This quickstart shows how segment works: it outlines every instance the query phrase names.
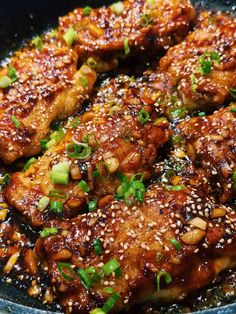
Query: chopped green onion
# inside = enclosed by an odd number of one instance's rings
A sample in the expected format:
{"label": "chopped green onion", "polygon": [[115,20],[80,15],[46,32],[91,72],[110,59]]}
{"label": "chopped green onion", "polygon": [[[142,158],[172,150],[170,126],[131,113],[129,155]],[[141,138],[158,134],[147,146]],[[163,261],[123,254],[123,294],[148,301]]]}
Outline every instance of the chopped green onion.
{"label": "chopped green onion", "polygon": [[145,123],[149,120],[150,116],[148,112],[144,109],[143,109],[139,111],[138,115],[138,119],[141,124],[144,124]]}
{"label": "chopped green onion", "polygon": [[176,191],[180,191],[187,188],[186,187],[185,185],[175,185],[177,186],[173,186],[171,189],[171,190]]}
{"label": "chopped green onion", "polygon": [[160,291],[160,285],[161,277],[163,277],[165,281],[166,284],[170,284],[172,282],[172,278],[170,274],[167,272],[163,270],[161,270],[157,275],[157,291]]}
{"label": "chopped green onion", "polygon": [[40,146],[41,146],[43,150],[47,150],[47,146],[48,140],[47,139],[43,139],[41,140],[40,141]]}
{"label": "chopped green onion", "polygon": [[82,76],[80,79],[81,85],[84,87],[88,87],[88,81],[86,77]]}
{"label": "chopped green onion", "polygon": [[122,275],[122,271],[120,267],[116,269],[115,272],[115,276],[117,277],[121,277]]}
{"label": "chopped green onion", "polygon": [[234,98],[236,99],[236,88],[231,88],[230,91],[230,95]]}
{"label": "chopped green onion", "polygon": [[192,92],[194,92],[195,93],[198,87],[198,81],[195,75],[193,74],[190,75],[191,83],[191,88]]}
{"label": "chopped green onion", "polygon": [[19,129],[21,125],[20,122],[14,114],[13,116],[12,114],[11,119],[17,129]]}
{"label": "chopped green onion", "polygon": [[88,6],[86,6],[83,10],[83,14],[86,16],[90,15],[90,14],[92,10],[92,8]]}
{"label": "chopped green onion", "polygon": [[220,56],[217,52],[213,51],[211,52],[210,53],[210,57],[212,60],[220,62]]}
{"label": "chopped green onion", "polygon": [[174,238],[172,238],[171,240],[170,238],[170,243],[174,246],[177,251],[181,251],[182,250],[182,246],[180,242]]}
{"label": "chopped green onion", "polygon": [[233,189],[236,190],[236,172],[235,170],[232,176],[233,185]]}
{"label": "chopped green onion", "polygon": [[[97,166],[96,165],[96,169],[93,173],[93,177],[96,178],[98,176],[100,176],[103,180],[108,178],[110,176],[110,172],[109,167],[105,162],[99,162]],[[107,174],[105,177],[103,174],[103,170],[105,166],[107,173]],[[104,166],[103,168],[101,167]]]}
{"label": "chopped green onion", "polygon": [[49,197],[45,196],[43,196],[38,202],[38,207],[39,211],[43,212],[47,207],[48,206],[50,201]]}
{"label": "chopped green onion", "polygon": [[99,308],[96,308],[91,311],[90,310],[90,314],[106,314],[104,311]]}
{"label": "chopped green onion", "polygon": [[112,259],[110,260],[105,264],[102,266],[102,270],[103,270],[106,276],[108,276],[113,272],[115,272],[119,267],[120,269],[120,264],[116,259]]}
{"label": "chopped green onion", "polygon": [[84,143],[76,144],[75,144],[72,143],[67,146],[67,153],[70,158],[85,159],[89,157],[91,153],[92,149],[88,145]]}
{"label": "chopped green onion", "polygon": [[65,199],[67,197],[66,193],[57,189],[54,189],[50,191],[49,194],[50,197],[53,198]]}
{"label": "chopped green onion", "polygon": [[171,111],[170,112],[169,114],[171,119],[181,118],[186,116],[186,113],[184,109],[182,108],[178,108],[180,109],[175,109]]}
{"label": "chopped green onion", "polygon": [[8,76],[2,76],[0,79],[0,88],[4,89],[9,87],[11,85],[12,81]]}
{"label": "chopped green onion", "polygon": [[123,3],[124,2],[118,1],[120,2],[117,2],[111,5],[111,8],[112,12],[116,14],[117,15],[119,15],[124,11],[125,7]]}
{"label": "chopped green onion", "polygon": [[116,292],[114,292],[110,298],[106,301],[102,308],[102,312],[103,311],[106,313],[108,313],[114,306],[117,301],[120,297],[120,295]]}
{"label": "chopped green onion", "polygon": [[52,227],[50,228],[44,228],[40,233],[40,237],[44,238],[48,237],[52,235],[54,235],[58,233],[58,228]]}
{"label": "chopped green onion", "polygon": [[2,180],[2,185],[3,187],[9,184],[10,182],[10,175],[7,173],[5,173]]}
{"label": "chopped green onion", "polygon": [[141,27],[146,27],[153,21],[150,19],[149,18],[146,14],[142,14],[140,18],[140,23]]}
{"label": "chopped green onion", "polygon": [[211,73],[211,70],[212,62],[207,60],[204,60],[201,64],[201,69],[200,69],[203,75],[207,75]]}
{"label": "chopped green onion", "polygon": [[236,106],[231,105],[230,108],[230,112],[235,113],[236,113]]}
{"label": "chopped green onion", "polygon": [[35,36],[32,40],[33,45],[37,48],[35,49],[41,50],[43,46],[43,42],[41,38],[39,37],[41,36]]}
{"label": "chopped green onion", "polygon": [[202,55],[200,56],[198,61],[200,66],[199,70],[197,71],[204,75],[207,75],[211,73],[213,61],[217,61],[219,64],[220,60],[220,57],[218,53],[213,51],[214,52],[206,52]]}
{"label": "chopped green onion", "polygon": [[183,139],[181,136],[175,135],[173,136],[172,136],[171,140],[172,144],[176,144],[180,143]]}
{"label": "chopped green onion", "polygon": [[205,112],[199,112],[198,115],[200,117],[205,117],[206,116]]}
{"label": "chopped green onion", "polygon": [[29,159],[24,166],[24,168],[22,169],[26,170],[33,164],[37,161],[37,159],[33,157]]}
{"label": "chopped green onion", "polygon": [[130,53],[129,40],[130,39],[126,37],[124,40],[124,47],[125,55],[131,54]]}
{"label": "chopped green onion", "polygon": [[[90,146],[94,146],[91,144],[94,144],[95,142],[96,146],[95,148],[97,149],[99,145],[97,139],[96,135],[92,132],[87,134],[83,137],[83,142],[85,142],[89,145],[90,143]],[[91,137],[91,141],[90,139]]]}
{"label": "chopped green onion", "polygon": [[95,253],[97,254],[95,255],[101,255],[102,253],[102,247],[101,240],[99,239],[94,239],[93,244]]}
{"label": "chopped green onion", "polygon": [[50,139],[46,144],[46,149],[49,149],[50,148],[59,142],[64,136],[64,132],[61,128],[60,130],[55,131],[50,135]]}
{"label": "chopped green onion", "polygon": [[159,252],[156,254],[156,260],[158,263],[162,260],[163,256],[163,254]]}
{"label": "chopped green onion", "polygon": [[46,145],[46,149],[49,149],[58,143],[57,142],[55,139],[50,139],[52,140],[47,141],[45,147]]}
{"label": "chopped green onion", "polygon": [[58,121],[53,121],[50,126],[50,129],[54,131],[60,131],[62,124],[62,122],[57,120]]}
{"label": "chopped green onion", "polygon": [[71,282],[74,280],[74,271],[70,264],[68,263],[66,263],[58,262],[58,270],[64,279]]}
{"label": "chopped green onion", "polygon": [[51,211],[56,214],[61,214],[63,211],[63,203],[58,201],[51,201],[50,204],[50,211]]}
{"label": "chopped green onion", "polygon": [[69,163],[67,162],[62,162],[58,164],[57,164],[52,167],[52,170],[50,174],[51,179],[53,183],[58,184],[67,185],[69,182]]}
{"label": "chopped green onion", "polygon": [[80,121],[79,118],[80,117],[76,117],[73,121],[71,126],[72,128],[76,128],[78,125]]}
{"label": "chopped green onion", "polygon": [[95,69],[97,65],[96,59],[95,61],[92,57],[91,57],[87,59],[87,64],[91,69]]}
{"label": "chopped green onion", "polygon": [[64,35],[63,37],[66,42],[68,46],[72,46],[72,45],[76,39],[76,33],[74,29],[72,28],[74,27],[70,27]]}
{"label": "chopped green onion", "polygon": [[131,142],[132,136],[131,137],[131,132],[132,132],[129,126],[125,126],[121,133],[121,135],[125,142],[127,143]]}
{"label": "chopped green onion", "polygon": [[88,193],[90,190],[90,188],[86,181],[82,180],[79,182],[80,189],[84,192]]}
{"label": "chopped green onion", "polygon": [[88,210],[91,212],[96,210],[97,206],[97,201],[95,200],[91,201],[90,201],[88,205]]}
{"label": "chopped green onion", "polygon": [[111,287],[105,287],[103,290],[104,292],[109,294],[112,293],[113,293],[113,288]]}
{"label": "chopped green onion", "polygon": [[15,82],[16,81],[18,77],[17,76],[16,70],[13,66],[9,66],[8,69],[8,77],[13,81],[11,82]]}
{"label": "chopped green onion", "polygon": [[77,272],[79,278],[86,289],[90,289],[95,282],[99,281],[101,277],[100,276],[94,267],[91,266],[86,269],[85,270],[81,268],[78,269]]}

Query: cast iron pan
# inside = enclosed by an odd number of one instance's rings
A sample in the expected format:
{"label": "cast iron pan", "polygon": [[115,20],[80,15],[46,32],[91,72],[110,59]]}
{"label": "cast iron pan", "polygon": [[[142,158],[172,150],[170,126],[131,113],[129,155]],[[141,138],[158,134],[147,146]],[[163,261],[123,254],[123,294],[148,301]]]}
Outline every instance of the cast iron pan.
{"label": "cast iron pan", "polygon": [[[16,49],[28,38],[43,31],[48,28],[56,25],[58,17],[65,14],[71,10],[78,6],[84,6],[88,5],[94,7],[115,2],[111,0],[20,0],[8,0],[6,1],[0,0],[0,60]],[[31,314],[60,313],[59,307],[46,306],[35,299],[31,298],[25,293],[11,285],[0,282],[0,313]],[[215,11],[220,10],[228,10],[234,14],[236,13],[236,0],[191,0],[200,8],[204,8],[211,9]],[[201,312],[201,314],[236,314],[236,303],[230,305]]]}

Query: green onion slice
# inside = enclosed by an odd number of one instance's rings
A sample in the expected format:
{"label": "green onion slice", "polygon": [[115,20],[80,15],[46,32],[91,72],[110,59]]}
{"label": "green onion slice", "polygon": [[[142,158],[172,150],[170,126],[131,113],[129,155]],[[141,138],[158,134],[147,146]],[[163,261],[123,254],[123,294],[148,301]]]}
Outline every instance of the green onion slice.
{"label": "green onion slice", "polygon": [[130,39],[126,37],[124,40],[124,49],[125,55],[131,54],[130,53],[129,40]]}
{"label": "green onion slice", "polygon": [[230,95],[234,98],[236,99],[236,88],[231,88],[230,91]]}
{"label": "green onion slice", "polygon": [[236,113],[236,106],[232,105],[230,107],[230,112],[235,113]]}
{"label": "green onion slice", "polygon": [[90,190],[90,188],[86,181],[82,180],[79,182],[80,189],[84,192],[88,193]]}
{"label": "green onion slice", "polygon": [[32,40],[33,45],[37,48],[35,49],[41,50],[43,46],[43,42],[40,36],[35,36]]}
{"label": "green onion slice", "polygon": [[149,20],[149,18],[146,14],[142,14],[140,18],[140,23],[141,27],[146,27],[152,22],[150,18]]}
{"label": "green onion slice", "polygon": [[108,276],[113,272],[115,272],[119,267],[120,269],[120,264],[116,259],[112,259],[110,260],[105,264],[102,266],[102,270],[103,270],[106,276]]}
{"label": "green onion slice", "polygon": [[73,281],[75,276],[74,271],[70,264],[68,263],[66,263],[58,262],[58,270],[64,279],[71,282]]}
{"label": "green onion slice", "polygon": [[81,85],[84,87],[88,87],[88,81],[86,77],[84,76],[83,75],[80,79]]}
{"label": "green onion slice", "polygon": [[30,166],[36,162],[37,160],[37,159],[33,157],[29,159],[24,166],[23,170],[27,170]]}
{"label": "green onion slice", "polygon": [[54,235],[58,233],[58,228],[52,227],[50,228],[44,228],[40,233],[40,237],[44,238],[48,237],[52,235]]}
{"label": "green onion slice", "polygon": [[97,200],[93,200],[89,202],[88,206],[88,210],[91,212],[96,210],[97,208]]}
{"label": "green onion slice", "polygon": [[48,206],[50,201],[49,197],[45,196],[43,196],[38,202],[38,208],[40,211],[44,211],[47,207]]}
{"label": "green onion slice", "polygon": [[85,16],[91,15],[90,14],[92,10],[92,8],[88,6],[86,6],[85,8],[84,6],[83,13]]}
{"label": "green onion slice", "polygon": [[160,291],[160,283],[162,276],[164,279],[166,284],[170,284],[172,282],[172,278],[170,274],[167,272],[163,270],[161,270],[157,275],[157,291]]}
{"label": "green onion slice", "polygon": [[111,8],[112,12],[116,14],[117,15],[119,15],[124,11],[125,7],[123,3],[124,2],[118,1],[120,2],[117,2],[111,5]]}
{"label": "green onion slice", "polygon": [[69,163],[67,162],[62,162],[58,164],[57,164],[52,167],[52,170],[50,174],[51,179],[53,183],[58,184],[67,185],[69,182]]}
{"label": "green onion slice", "polygon": [[8,76],[12,81],[12,82],[16,81],[18,77],[17,76],[16,70],[13,66],[9,66],[8,69]]}
{"label": "green onion slice", "polygon": [[67,153],[70,158],[83,159],[85,159],[89,157],[91,153],[92,149],[87,144],[83,143],[76,144],[72,143],[67,146]]}
{"label": "green onion slice", "polygon": [[0,88],[4,89],[9,87],[11,85],[12,81],[8,76],[2,76],[0,79]]}
{"label": "green onion slice", "polygon": [[170,242],[174,247],[177,251],[181,251],[182,250],[182,246],[180,242],[174,238],[170,239]]}
{"label": "green onion slice", "polygon": [[11,119],[17,129],[19,129],[21,125],[20,121],[19,121],[15,115],[13,115],[12,114]]}
{"label": "green onion slice", "polygon": [[114,306],[117,301],[120,297],[120,295],[116,292],[114,292],[110,298],[106,301],[102,308],[102,312],[103,311],[106,313],[108,313]]}
{"label": "green onion slice", "polygon": [[87,59],[87,64],[91,69],[95,69],[97,65],[97,61],[91,57]]}
{"label": "green onion slice", "polygon": [[95,253],[97,254],[95,255],[101,255],[102,253],[102,244],[100,239],[94,239],[93,244]]}
{"label": "green onion slice", "polygon": [[68,46],[72,46],[72,45],[76,39],[76,33],[74,29],[72,28],[74,27],[70,27],[64,35],[63,37],[66,42]]}
{"label": "green onion slice", "polygon": [[66,193],[62,191],[57,189],[54,189],[49,192],[49,196],[52,198],[61,199],[66,199],[67,195]]}
{"label": "green onion slice", "polygon": [[51,210],[54,214],[58,215],[62,214],[63,210],[63,203],[59,201],[51,201],[50,204],[50,212]]}
{"label": "green onion slice", "polygon": [[77,272],[79,278],[86,289],[90,289],[94,283],[100,280],[101,278],[101,277],[94,267],[91,266],[86,269],[85,270],[81,268],[78,269]]}
{"label": "green onion slice", "polygon": [[144,124],[145,123],[149,120],[150,116],[148,112],[144,109],[143,109],[139,111],[138,115],[138,119],[141,124]]}
{"label": "green onion slice", "polygon": [[91,311],[90,310],[90,314],[106,314],[103,310],[99,308],[96,308]]}

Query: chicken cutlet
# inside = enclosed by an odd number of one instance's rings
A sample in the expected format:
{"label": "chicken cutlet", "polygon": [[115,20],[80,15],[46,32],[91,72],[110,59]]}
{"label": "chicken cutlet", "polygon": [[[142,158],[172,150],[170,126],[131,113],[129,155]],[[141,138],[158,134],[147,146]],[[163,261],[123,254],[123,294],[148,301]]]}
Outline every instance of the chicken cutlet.
{"label": "chicken cutlet", "polygon": [[109,7],[104,7],[96,9],[92,9],[88,7],[75,9],[74,11],[61,18],[59,22],[59,33],[61,37],[65,37],[69,33],[73,34],[74,42],[74,49],[82,60],[86,60],[90,56],[97,58],[106,56],[110,58],[112,53],[117,54],[129,55],[146,51],[146,53],[156,52],[163,48],[165,49],[179,41],[187,34],[189,27],[195,16],[195,11],[188,0],[152,0],[148,1],[142,0],[127,0],[129,1],[119,2],[114,4]]}
{"label": "chicken cutlet", "polygon": [[73,220],[61,222],[57,220],[49,222],[38,240],[36,244],[36,251],[44,261],[50,275],[52,284],[56,289],[62,307],[67,313],[98,313],[92,309],[99,308],[105,313],[108,307],[113,314],[127,308],[134,303],[147,302],[160,302],[181,300],[189,294],[213,281],[217,274],[223,270],[235,266],[236,231],[236,213],[230,208],[218,205],[201,190],[188,187],[176,191],[167,189],[161,185],[155,183],[146,191],[144,202],[127,207],[124,202],[112,201],[105,206],[94,212],[84,214]]}
{"label": "chicken cutlet", "polygon": [[231,89],[236,88],[236,18],[223,13],[215,14],[211,12],[203,12],[200,17],[195,31],[191,32],[181,43],[169,49],[167,53],[160,61],[160,72],[164,72],[169,74],[173,85],[177,87],[179,93],[187,107],[195,109],[203,109],[208,110],[215,106],[223,104],[229,98]]}
{"label": "chicken cutlet", "polygon": [[[14,173],[11,177],[11,181],[5,190],[5,195],[9,203],[27,217],[34,226],[41,226],[57,209],[53,208],[55,201],[60,204],[60,211],[65,217],[69,217],[85,207],[88,200],[88,192],[96,198],[113,195],[120,184],[122,175],[131,179],[137,175],[145,180],[150,178],[153,164],[158,154],[158,150],[169,138],[171,133],[166,122],[155,125],[157,114],[154,106],[147,103],[139,82],[137,84],[127,76],[121,76],[105,82],[93,100],[91,108],[82,115],[77,117],[68,127],[65,135],[58,144],[47,150],[44,155],[32,164],[26,171]],[[41,206],[42,199],[46,202],[46,206]],[[48,206],[50,200],[50,209]]]}
{"label": "chicken cutlet", "polygon": [[232,105],[229,107],[218,110],[213,115],[200,117],[194,117],[183,122],[176,128],[180,131],[179,136],[182,139],[178,145],[185,149],[187,156],[193,161],[197,168],[203,169],[212,186],[213,191],[217,194],[221,202],[231,201],[235,197],[236,185],[236,118],[235,120],[236,105]]}
{"label": "chicken cutlet", "polygon": [[77,56],[74,51],[67,47],[63,46],[58,42],[50,43],[45,42],[40,49],[34,48],[30,46],[16,53],[12,58],[8,66],[3,68],[0,73],[1,80],[0,91],[0,157],[6,164],[10,164],[20,157],[28,157],[39,153],[41,149],[40,140],[48,136],[50,123],[55,120],[64,118],[74,113],[88,96],[91,91],[96,80],[96,73],[84,64],[77,72]]}

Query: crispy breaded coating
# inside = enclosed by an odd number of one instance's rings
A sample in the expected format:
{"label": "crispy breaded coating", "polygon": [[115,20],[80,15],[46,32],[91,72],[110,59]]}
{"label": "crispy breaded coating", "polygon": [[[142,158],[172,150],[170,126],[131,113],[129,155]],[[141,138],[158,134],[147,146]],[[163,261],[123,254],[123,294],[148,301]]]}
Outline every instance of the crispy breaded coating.
{"label": "crispy breaded coating", "polygon": [[[94,308],[101,307],[110,296],[104,288],[111,287],[113,291],[119,293],[120,297],[112,309],[113,314],[135,303],[141,302],[168,301],[181,300],[190,293],[206,285],[214,279],[221,270],[235,266],[236,224],[236,214],[229,207],[219,206],[199,189],[187,188],[178,191],[168,190],[159,185],[153,185],[148,190],[143,204],[128,207],[122,202],[114,201],[95,212],[82,215],[74,220],[61,222],[57,220],[49,222],[47,227],[57,227],[59,234],[39,239],[36,245],[36,249],[39,255],[44,258],[51,278],[51,282],[57,291],[62,308],[68,313],[87,313]],[[90,270],[92,266],[101,277],[97,281],[92,283],[90,289],[86,289],[86,281],[81,280],[77,274],[77,269]],[[116,276],[113,271],[108,276],[104,270],[103,265],[114,259],[120,270]],[[94,241],[99,239],[101,246],[101,254],[97,255],[95,250]],[[172,278],[166,281],[158,276],[167,272]],[[67,264],[67,268],[57,266],[62,262]],[[66,279],[65,274],[70,275],[70,280]],[[160,290],[157,292],[157,280]]]}
{"label": "crispy breaded coating", "polygon": [[[41,149],[40,140],[48,136],[50,123],[55,120],[64,118],[74,113],[88,96],[92,89],[96,79],[96,73],[87,66],[83,66],[77,72],[77,56],[74,51],[60,44],[58,41],[54,43],[44,43],[41,49],[37,49],[30,46],[16,53],[10,61],[9,66],[2,69],[0,76],[7,75],[9,67],[12,67],[16,72],[16,81],[12,83],[9,87],[0,89],[0,157],[5,163],[9,164],[21,157],[28,157],[39,153]],[[82,84],[84,80],[87,84]]]}
{"label": "crispy breaded coating", "polygon": [[221,202],[231,201],[233,196],[235,195],[235,182],[233,179],[233,175],[236,170],[236,118],[234,110],[236,106],[234,105],[221,109],[212,115],[204,117],[195,117],[181,123],[178,127],[178,129],[184,141],[179,145],[184,145],[187,154],[199,169],[203,169],[212,186],[213,190],[220,199]]}
{"label": "crispy breaded coating", "polygon": [[[58,144],[46,151],[44,155],[24,172],[14,173],[11,177],[11,183],[5,188],[5,194],[8,202],[26,216],[32,224],[38,226],[43,224],[50,216],[50,210],[40,211],[37,204],[43,196],[49,197],[50,191],[56,189],[65,195],[63,200],[64,208],[63,216],[68,217],[83,209],[88,201],[88,194],[83,192],[78,184],[81,180],[85,180],[89,186],[91,192],[98,198],[109,194],[113,195],[120,184],[120,178],[115,174],[120,173],[125,176],[130,177],[138,173],[143,174],[145,180],[150,178],[153,164],[158,154],[158,149],[168,140],[171,133],[168,129],[168,122],[158,126],[155,123],[157,115],[155,111],[155,106],[149,105],[143,93],[139,82],[130,82],[130,78],[126,76],[120,76],[113,80],[105,82],[92,102],[91,108],[79,117],[80,123],[74,128],[73,123],[69,126],[64,137]],[[70,174],[70,182],[66,185],[54,184],[50,174],[53,166],[64,161],[69,162]],[[85,145],[91,152],[84,158],[70,156],[70,146]]]}
{"label": "crispy breaded coating", "polygon": [[122,2],[119,6],[119,9],[113,6],[96,9],[79,8],[60,19],[59,32],[63,37],[72,26],[76,34],[76,39],[74,44],[74,48],[78,53],[80,58],[85,59],[91,56],[99,57],[102,56],[107,56],[111,57],[112,53],[128,55],[134,53],[146,51],[148,53],[156,51],[165,48],[165,49],[179,41],[185,36],[195,16],[194,9],[188,0],[155,0],[151,1],[139,0],[130,0]]}
{"label": "crispy breaded coating", "polygon": [[178,89],[178,91],[187,107],[194,108],[199,108],[210,109],[211,107],[223,104],[229,96],[230,89],[236,87],[236,18],[222,13],[215,14],[210,12],[203,12],[200,17],[195,31],[191,32],[183,42],[169,49],[167,53],[160,61],[160,72],[166,72],[170,75],[172,82]]}

